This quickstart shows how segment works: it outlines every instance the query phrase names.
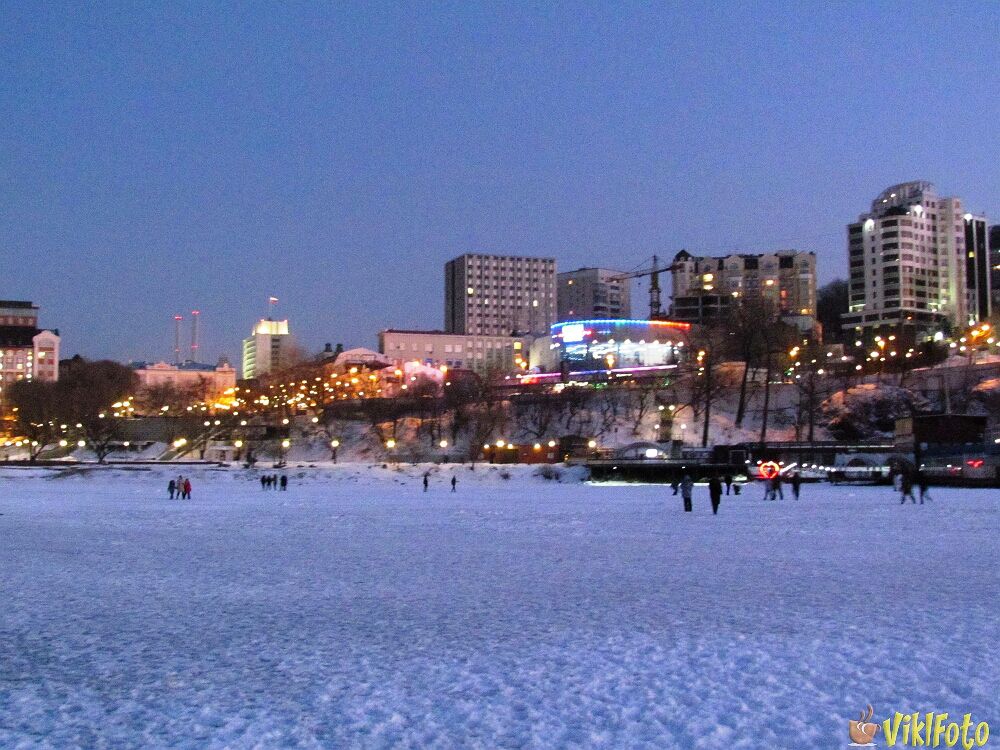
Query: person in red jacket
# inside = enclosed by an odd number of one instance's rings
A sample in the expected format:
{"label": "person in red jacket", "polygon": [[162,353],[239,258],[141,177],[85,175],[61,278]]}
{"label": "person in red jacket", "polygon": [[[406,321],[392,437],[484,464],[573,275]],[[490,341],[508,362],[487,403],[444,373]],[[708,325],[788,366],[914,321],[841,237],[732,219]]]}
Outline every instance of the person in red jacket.
{"label": "person in red jacket", "polygon": [[183,484],[183,499],[191,499],[192,487],[191,483],[189,478],[185,478]]}

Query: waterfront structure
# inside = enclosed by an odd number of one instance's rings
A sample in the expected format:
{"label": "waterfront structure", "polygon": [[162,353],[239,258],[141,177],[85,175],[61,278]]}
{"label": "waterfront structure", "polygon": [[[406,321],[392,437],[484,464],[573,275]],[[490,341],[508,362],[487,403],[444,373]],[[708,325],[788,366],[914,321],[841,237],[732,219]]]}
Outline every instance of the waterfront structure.
{"label": "waterfront structure", "polygon": [[550,325],[556,321],[556,265],[554,259],[480,254],[466,254],[445,263],[445,333],[510,337],[534,333],[540,335],[546,334]]}
{"label": "waterfront structure", "polygon": [[583,268],[557,274],[557,309],[559,322],[585,319],[626,319],[631,317],[630,280],[624,277],[622,272],[601,268]]}

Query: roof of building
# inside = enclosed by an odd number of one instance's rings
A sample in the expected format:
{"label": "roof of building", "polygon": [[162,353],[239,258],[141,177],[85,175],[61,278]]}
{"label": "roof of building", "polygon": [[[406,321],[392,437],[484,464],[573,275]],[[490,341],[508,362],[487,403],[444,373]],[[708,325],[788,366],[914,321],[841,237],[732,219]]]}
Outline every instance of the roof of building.
{"label": "roof of building", "polygon": [[[153,368],[167,370],[207,372],[216,372],[219,366],[203,363],[199,363],[191,361],[186,361],[179,364],[160,362],[154,363],[143,361],[134,361],[127,364],[131,369],[140,370],[144,370]],[[232,368],[227,362],[226,366]]]}
{"label": "roof of building", "polygon": [[475,334],[456,332],[449,332],[441,330],[421,330],[399,329],[385,329],[380,332],[386,334],[390,333],[395,334],[418,335],[452,336],[463,338],[525,338],[525,335],[489,334]]}
{"label": "roof of building", "polygon": [[32,309],[37,309],[37,307],[30,301],[6,300],[0,300],[0,308]]}
{"label": "roof of building", "polygon": [[[0,347],[29,347],[33,346],[33,338],[44,330],[30,326],[24,326],[4,325],[0,327]],[[57,335],[58,331],[52,331]]]}

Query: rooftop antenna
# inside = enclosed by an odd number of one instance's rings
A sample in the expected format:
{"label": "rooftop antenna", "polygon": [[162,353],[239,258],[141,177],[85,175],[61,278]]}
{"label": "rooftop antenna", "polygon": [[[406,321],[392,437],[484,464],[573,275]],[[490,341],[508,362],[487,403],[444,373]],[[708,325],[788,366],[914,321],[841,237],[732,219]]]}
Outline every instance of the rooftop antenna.
{"label": "rooftop antenna", "polygon": [[266,319],[271,321],[273,318],[273,312],[274,308],[279,301],[277,297],[271,296],[268,299],[268,303]]}
{"label": "rooftop antenna", "polygon": [[191,362],[197,362],[197,351],[199,347],[198,339],[199,329],[199,323],[200,311],[196,310],[191,311],[192,319],[191,350]]}
{"label": "rooftop antenna", "polygon": [[181,315],[175,315],[173,319],[175,327],[174,336],[174,358],[175,364],[181,364],[180,353],[181,322],[183,319]]}

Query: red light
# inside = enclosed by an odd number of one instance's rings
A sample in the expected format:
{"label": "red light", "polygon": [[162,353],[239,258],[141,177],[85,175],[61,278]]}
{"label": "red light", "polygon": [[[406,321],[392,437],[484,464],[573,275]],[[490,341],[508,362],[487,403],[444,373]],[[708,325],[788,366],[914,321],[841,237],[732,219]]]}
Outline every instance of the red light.
{"label": "red light", "polygon": [[778,476],[780,472],[780,466],[775,462],[769,461],[762,463],[759,467],[759,473],[762,479],[772,479]]}
{"label": "red light", "polygon": [[971,459],[966,461],[966,464],[971,467],[977,469],[983,466],[985,460],[981,459]]}

